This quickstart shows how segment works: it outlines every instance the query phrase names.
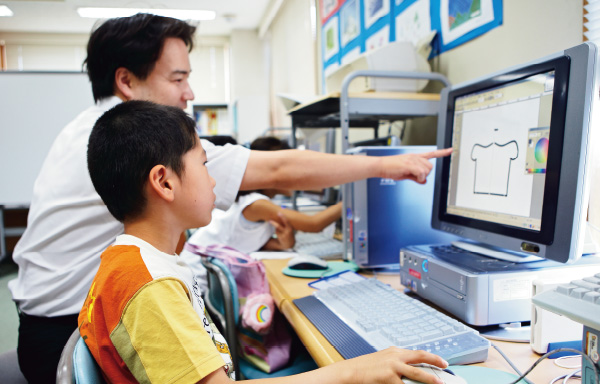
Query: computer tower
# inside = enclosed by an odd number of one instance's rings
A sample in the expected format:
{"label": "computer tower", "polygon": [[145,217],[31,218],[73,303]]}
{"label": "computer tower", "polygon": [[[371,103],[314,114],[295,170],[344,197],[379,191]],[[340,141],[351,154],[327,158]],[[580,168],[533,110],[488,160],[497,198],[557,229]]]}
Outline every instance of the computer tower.
{"label": "computer tower", "polygon": [[[344,196],[346,211],[344,217],[346,221],[345,230],[346,253],[362,268],[399,268],[399,252],[401,248],[410,245],[438,243],[447,243],[457,240],[455,236],[431,228],[431,220],[434,186],[433,177],[435,170],[433,169],[424,185],[409,180],[397,181],[390,179],[372,178],[351,183],[344,191],[350,196]],[[414,154],[436,150],[435,146],[403,146],[389,147],[374,146],[352,148],[348,153],[357,156],[388,156],[404,154]]]}

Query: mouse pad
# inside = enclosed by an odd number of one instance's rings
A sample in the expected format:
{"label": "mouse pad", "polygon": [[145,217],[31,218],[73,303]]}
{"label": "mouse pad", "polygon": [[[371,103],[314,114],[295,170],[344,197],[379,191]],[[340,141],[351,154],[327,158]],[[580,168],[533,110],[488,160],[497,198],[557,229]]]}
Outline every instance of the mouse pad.
{"label": "mouse pad", "polygon": [[327,269],[317,270],[297,270],[286,267],[282,270],[283,274],[293,277],[308,278],[319,278],[332,275],[346,270],[355,271],[359,269],[355,263],[351,261],[331,261],[327,263],[328,267]]}
{"label": "mouse pad", "polygon": [[[468,384],[479,384],[483,383],[488,384],[503,384],[510,383],[519,377],[517,375],[495,369],[477,366],[462,366],[456,365],[448,367],[448,368],[457,375],[465,379]],[[521,380],[517,384],[526,384],[525,380]]]}

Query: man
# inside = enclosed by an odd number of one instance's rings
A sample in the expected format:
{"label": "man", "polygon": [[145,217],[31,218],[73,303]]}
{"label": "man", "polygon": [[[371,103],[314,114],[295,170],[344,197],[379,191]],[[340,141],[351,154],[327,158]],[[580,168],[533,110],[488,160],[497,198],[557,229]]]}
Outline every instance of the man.
{"label": "man", "polygon": [[[194,27],[178,20],[145,14],[139,14],[131,17],[108,20],[92,32],[88,45],[87,67],[96,105],[83,112],[62,130],[54,142],[35,182],[27,229],[15,249],[13,257],[19,268],[18,278],[8,283],[20,317],[18,350],[20,368],[30,382],[53,382],[61,351],[71,333],[77,328],[77,317],[100,262],[100,253],[123,232],[123,226],[112,217],[93,187],[86,166],[87,141],[94,123],[106,111],[124,100],[147,100],[184,109],[194,95],[187,81],[190,73],[189,52],[193,46]],[[264,188],[313,189],[331,186],[369,177],[408,179],[423,183],[432,166],[428,159],[450,154],[447,149],[417,156],[367,157],[330,155],[307,151],[252,152],[239,146],[216,147],[203,140],[202,145],[207,152],[209,172],[216,180],[217,207],[225,209],[234,201],[239,189],[252,190]]]}

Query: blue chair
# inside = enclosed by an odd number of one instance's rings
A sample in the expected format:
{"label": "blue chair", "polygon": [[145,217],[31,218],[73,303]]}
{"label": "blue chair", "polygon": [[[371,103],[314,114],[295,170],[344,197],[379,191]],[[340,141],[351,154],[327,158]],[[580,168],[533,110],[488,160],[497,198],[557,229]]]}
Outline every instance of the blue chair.
{"label": "blue chair", "polygon": [[68,340],[63,350],[59,361],[56,380],[57,384],[103,384],[105,382],[100,369],[84,341],[81,337],[77,328]]}
{"label": "blue chair", "polygon": [[237,287],[234,277],[226,265],[218,259],[202,257],[202,263],[207,270],[209,291],[205,296],[205,304],[210,315],[222,331],[231,351],[233,363],[236,370],[238,379],[256,379],[288,376],[319,368],[303,347],[301,353],[297,354],[289,365],[273,373],[265,373],[243,359],[238,358],[239,346],[237,332],[237,328],[239,324],[239,304]]}

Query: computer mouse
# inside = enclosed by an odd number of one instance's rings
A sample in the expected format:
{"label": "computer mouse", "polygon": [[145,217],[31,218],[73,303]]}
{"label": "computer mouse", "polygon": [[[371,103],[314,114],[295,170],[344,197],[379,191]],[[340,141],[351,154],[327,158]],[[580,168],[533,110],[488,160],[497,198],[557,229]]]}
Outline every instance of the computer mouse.
{"label": "computer mouse", "polygon": [[327,262],[319,257],[307,254],[299,254],[288,261],[288,266],[290,269],[301,270],[324,270],[328,268]]}
{"label": "computer mouse", "polygon": [[[451,371],[448,369],[443,369],[432,365],[426,364],[416,364],[414,366],[426,372],[434,375],[442,379],[445,384],[467,384],[467,381],[461,377],[457,376]],[[421,384],[423,383],[404,377],[403,376],[402,381],[406,384]]]}

